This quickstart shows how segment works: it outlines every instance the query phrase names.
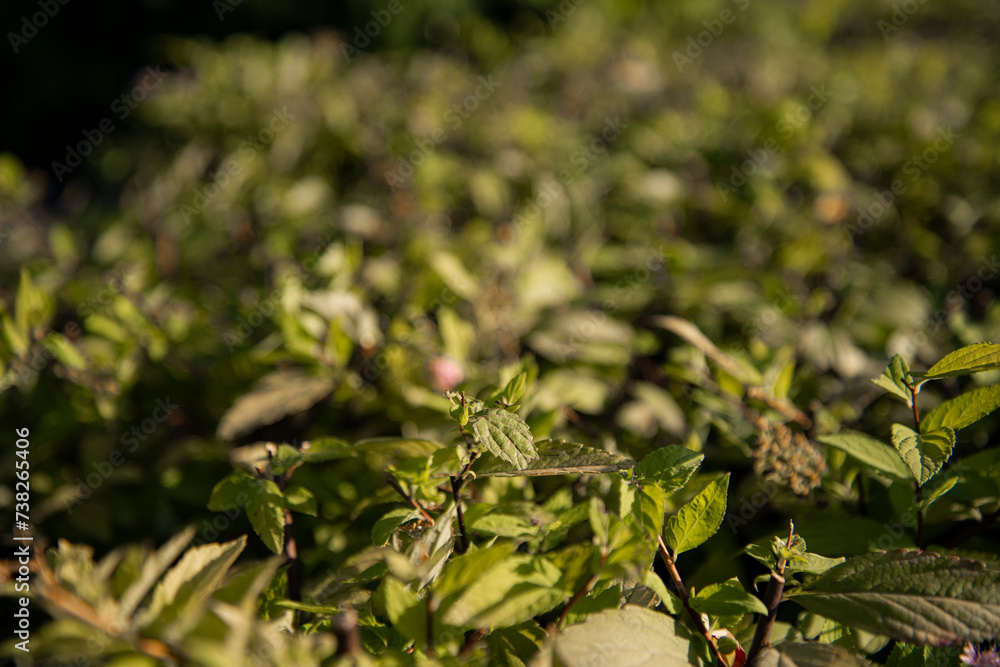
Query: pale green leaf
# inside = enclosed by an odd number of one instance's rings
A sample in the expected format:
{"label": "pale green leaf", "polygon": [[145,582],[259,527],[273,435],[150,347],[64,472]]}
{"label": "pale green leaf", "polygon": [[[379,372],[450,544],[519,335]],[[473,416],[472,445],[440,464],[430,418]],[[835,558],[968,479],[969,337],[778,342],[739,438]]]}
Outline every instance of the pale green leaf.
{"label": "pale green leaf", "polygon": [[141,571],[138,577],[122,594],[119,600],[119,612],[122,618],[130,618],[146,596],[146,595],[170,564],[174,562],[194,536],[196,532],[196,527],[192,526],[174,536],[158,550],[144,560]]}
{"label": "pale green leaf", "polygon": [[688,503],[681,507],[676,514],[668,518],[664,532],[664,538],[677,555],[698,546],[714,535],[721,523],[725,514],[729,479],[730,475],[726,474],[712,482]]}
{"label": "pale green leaf", "polygon": [[857,556],[834,568],[807,586],[789,593],[788,597],[812,612],[852,627],[911,643],[938,645],[968,641],[976,642],[995,639],[1000,623],[1000,568],[995,564],[926,552],[897,550]]}
{"label": "pale green leaf", "polygon": [[962,376],[996,369],[1000,368],[1000,344],[988,342],[981,342],[964,347],[949,354],[931,367],[927,372],[919,375],[926,380],[930,380],[945,377]]}
{"label": "pale green leaf", "polygon": [[860,462],[894,479],[903,480],[910,478],[910,474],[905,463],[901,459],[897,452],[890,446],[865,434],[851,431],[843,431],[839,434],[822,436],[816,438],[819,442],[843,451]]}
{"label": "pale green leaf", "polygon": [[262,378],[252,391],[238,398],[222,418],[217,430],[218,437],[225,440],[235,439],[262,426],[272,424],[287,416],[304,412],[331,393],[336,384],[333,378],[310,375],[302,371],[283,370],[272,373]]}
{"label": "pale green leaf", "polygon": [[554,640],[554,654],[558,664],[567,667],[584,667],[598,665],[614,665],[618,667],[685,667],[703,664],[700,652],[692,642],[690,632],[669,616],[639,606],[627,605],[621,609],[601,612],[590,617],[582,623],[565,628]]}
{"label": "pale green leaf", "polygon": [[598,474],[627,469],[634,465],[633,461],[621,455],[576,443],[559,440],[542,440],[534,444],[539,458],[529,462],[524,468],[517,468],[505,461],[497,458],[485,457],[473,469],[478,477],[553,476],[567,474]]}
{"label": "pale green leaf", "polygon": [[374,597],[375,604],[385,610],[386,614],[392,622],[395,629],[408,640],[422,642],[426,639],[427,617],[426,604],[421,600],[398,579],[393,576],[386,576],[377,590]]}
{"label": "pale green leaf", "polygon": [[785,642],[772,648],[767,648],[762,651],[756,663],[757,667],[866,667],[872,664],[862,657],[840,646],[833,644]]}
{"label": "pale green leaf", "polygon": [[140,626],[146,626],[148,632],[150,627],[161,628],[182,617],[192,617],[222,582],[226,574],[245,547],[247,538],[244,534],[239,538],[222,544],[216,543],[207,544],[189,549],[176,565],[168,571],[153,592],[152,601],[139,622]]}
{"label": "pale green leaf", "polygon": [[941,427],[947,427],[957,431],[974,423],[995,410],[1000,404],[1000,384],[975,389],[943,403],[922,416],[920,426],[922,432],[928,432]]}
{"label": "pale green leaf", "polygon": [[892,424],[892,441],[915,481],[922,487],[944,466],[950,456],[955,443],[955,435],[952,429],[944,427],[920,434],[901,424]]}
{"label": "pale green leaf", "polygon": [[562,573],[546,559],[517,555],[508,558],[485,571],[480,571],[474,581],[452,601],[442,601],[440,612],[443,623],[469,629],[481,627],[513,625],[527,620],[538,614],[548,611],[568,597],[570,593],[563,590],[560,584]]}

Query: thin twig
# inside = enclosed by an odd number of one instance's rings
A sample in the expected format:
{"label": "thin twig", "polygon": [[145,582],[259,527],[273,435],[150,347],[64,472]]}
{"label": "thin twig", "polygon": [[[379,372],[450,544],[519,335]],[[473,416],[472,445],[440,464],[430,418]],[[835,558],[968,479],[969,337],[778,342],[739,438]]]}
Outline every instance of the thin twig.
{"label": "thin twig", "polygon": [[585,584],[569,601],[561,613],[557,621],[549,627],[549,634],[555,634],[560,629],[572,608],[576,603],[592,590],[600,574],[600,570],[604,565],[609,554],[609,548],[603,547],[601,551],[601,556],[598,568]]}
{"label": "thin twig", "polygon": [[427,625],[426,634],[427,649],[426,653],[427,657],[433,659],[436,657],[434,645],[434,634],[433,630],[434,618],[434,612],[436,611],[437,605],[432,592],[428,592],[426,599]]}
{"label": "thin twig", "polygon": [[[917,548],[922,551],[923,549],[923,525],[924,521],[923,510],[920,506],[922,499],[922,486],[919,478],[916,482],[917,520]],[[907,383],[909,389],[911,394],[911,400],[916,432],[920,434],[920,420],[916,397],[917,391],[916,387]]]}
{"label": "thin twig", "polygon": [[[778,607],[781,601],[785,582],[784,573],[787,562],[785,558],[779,558],[777,572],[772,572],[764,596],[763,602],[768,611],[768,615],[761,618],[758,623],[745,664],[749,667],[753,666],[760,652],[769,645],[769,636],[776,618]],[[786,544],[786,548],[791,549],[794,532],[793,521],[789,521],[789,533]]]}
{"label": "thin twig", "polygon": [[464,479],[460,477],[450,476],[453,496],[457,511],[457,518],[461,539],[455,550],[460,555],[468,552],[469,540],[464,521],[464,516],[460,497],[460,493]]}
{"label": "thin twig", "polygon": [[395,479],[390,476],[387,480],[388,485],[399,493],[410,506],[419,511],[423,518],[432,526],[436,523],[434,519],[420,503],[420,502],[406,493]]}
{"label": "thin twig", "polygon": [[331,628],[337,639],[337,645],[336,656],[355,656],[361,652],[361,641],[358,623],[358,617],[356,611],[351,607],[347,606],[336,616],[332,619]]}
{"label": "thin twig", "polygon": [[689,605],[689,595],[677,570],[673,560],[661,536],[657,535],[660,556],[666,565],[683,605],[692,619],[697,629],[708,643],[713,655],[718,663],[719,667],[728,667],[715,641],[712,637],[701,616]]}
{"label": "thin twig", "polygon": [[467,632],[465,636],[465,642],[459,653],[459,658],[466,661],[471,655],[477,645],[487,633],[487,630],[483,628],[478,629]]}

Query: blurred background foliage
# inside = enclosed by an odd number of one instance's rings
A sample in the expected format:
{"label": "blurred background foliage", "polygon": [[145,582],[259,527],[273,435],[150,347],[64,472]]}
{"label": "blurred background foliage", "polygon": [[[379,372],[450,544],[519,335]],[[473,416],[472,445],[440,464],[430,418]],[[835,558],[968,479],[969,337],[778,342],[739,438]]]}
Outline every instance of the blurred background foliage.
{"label": "blurred background foliage", "polygon": [[[91,544],[101,553],[124,542],[165,539],[190,522],[207,527],[209,490],[228,470],[233,443],[397,435],[449,439],[445,387],[480,392],[524,367],[536,378],[522,408],[537,437],[564,437],[640,457],[660,446],[679,443],[706,453],[705,474],[733,470],[731,509],[762,489],[753,470],[755,431],[728,397],[741,394],[737,382],[714,384],[702,354],[656,324],[657,315],[683,316],[745,365],[767,391],[812,415],[814,437],[846,426],[886,438],[890,418],[907,423],[906,409],[868,383],[898,351],[920,370],[960,345],[997,337],[1000,219],[998,5],[884,2],[637,2],[609,1],[428,4],[401,0],[401,9],[367,46],[353,51],[355,33],[388,5],[240,3],[219,20],[207,3],[180,20],[182,4],[149,2],[116,17],[105,2],[109,27],[143,11],[148,27],[127,34],[123,73],[91,78],[99,58],[51,67],[59,31],[74,30],[70,4],[27,47],[12,78],[39,91],[28,105],[5,104],[10,151],[0,155],[1,422],[32,429],[32,516],[44,536]],[[867,500],[872,534],[848,541],[822,510],[856,511],[852,463],[831,452],[821,485],[804,498],[784,487],[735,531],[722,531],[690,583],[729,578],[733,552],[793,517],[815,552],[857,553],[913,500],[879,485]],[[366,543],[379,510],[367,498],[394,501],[380,474],[354,461],[295,477],[319,499],[318,517],[295,523],[306,572],[323,572]],[[63,183],[50,166],[109,113],[109,101],[132,89],[155,63],[168,75]],[[948,522],[927,521],[932,539],[1000,493],[985,477],[948,506]],[[957,457],[979,452],[995,439],[995,418],[960,433]],[[78,98],[93,112],[69,125],[49,108]],[[528,482],[492,480],[495,497],[524,498]],[[929,407],[967,387],[954,379],[920,400]],[[250,409],[222,416],[266,377]],[[243,517],[226,526],[218,540],[250,531]],[[532,482],[540,498],[563,482]],[[983,536],[969,546],[996,550],[996,539]],[[2,470],[14,471],[12,448],[4,448]],[[13,510],[13,495],[4,487],[0,506]],[[995,373],[968,382],[996,383]]]}

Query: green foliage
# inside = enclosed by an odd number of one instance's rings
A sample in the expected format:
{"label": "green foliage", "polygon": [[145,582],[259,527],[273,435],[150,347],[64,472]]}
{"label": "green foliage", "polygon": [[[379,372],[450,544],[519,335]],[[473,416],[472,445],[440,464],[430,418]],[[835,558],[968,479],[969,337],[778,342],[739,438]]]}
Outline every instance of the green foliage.
{"label": "green foliage", "polygon": [[[2,654],[44,663],[233,665],[460,664],[706,664],[750,650],[768,612],[778,615],[756,664],[953,664],[963,643],[997,640],[997,516],[1000,506],[998,344],[1000,313],[989,278],[969,292],[970,277],[992,265],[1000,200],[984,183],[995,181],[996,80],[979,52],[990,16],[979,8],[922,5],[902,34],[886,40],[872,28],[889,10],[875,3],[751,4],[702,57],[680,67],[673,53],[706,29],[705,4],[592,2],[555,21],[536,4],[511,37],[483,17],[466,13],[425,32],[455,34],[456,53],[343,53],[348,42],[323,30],[270,43],[246,36],[222,44],[166,39],[163,54],[176,70],[90,161],[103,193],[91,198],[78,180],[49,193],[10,156],[0,155],[0,381],[4,423],[32,425],[31,459],[8,447],[5,469],[30,461],[33,524],[49,544],[32,592],[53,620],[32,616],[39,651],[24,657],[7,642]],[[909,181],[913,165],[945,130],[961,136]],[[936,36],[965,12],[985,28],[946,42]],[[486,100],[474,93],[488,76],[502,84]],[[859,221],[894,191],[869,229]],[[825,84],[832,92],[818,109],[806,103]]]}

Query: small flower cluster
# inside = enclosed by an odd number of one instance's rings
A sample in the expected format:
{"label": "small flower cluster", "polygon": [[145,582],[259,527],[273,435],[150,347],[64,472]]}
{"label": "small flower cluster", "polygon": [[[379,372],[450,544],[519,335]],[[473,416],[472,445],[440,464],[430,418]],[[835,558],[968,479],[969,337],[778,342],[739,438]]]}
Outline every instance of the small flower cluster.
{"label": "small flower cluster", "polygon": [[827,470],[826,462],[820,450],[801,433],[793,432],[785,425],[761,419],[758,423],[759,434],[753,454],[755,473],[763,479],[779,481],[788,485],[796,495],[806,495],[813,489],[820,485],[821,477]]}
{"label": "small flower cluster", "polygon": [[970,643],[965,645],[964,650],[960,657],[961,663],[978,667],[1000,667],[1000,655],[997,651],[995,646],[991,645],[989,649],[983,648],[981,651]]}

